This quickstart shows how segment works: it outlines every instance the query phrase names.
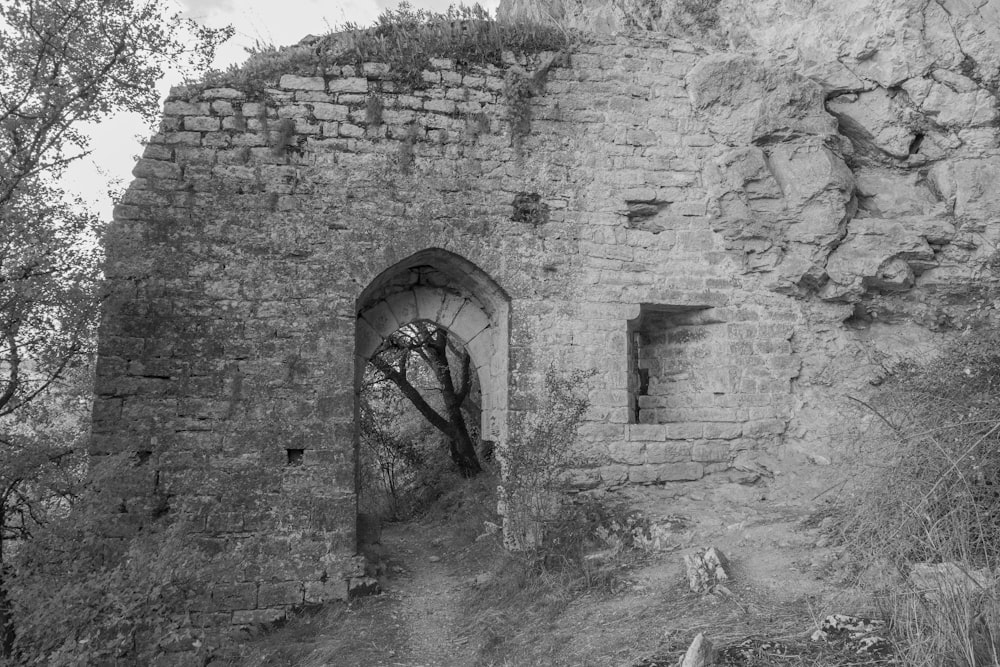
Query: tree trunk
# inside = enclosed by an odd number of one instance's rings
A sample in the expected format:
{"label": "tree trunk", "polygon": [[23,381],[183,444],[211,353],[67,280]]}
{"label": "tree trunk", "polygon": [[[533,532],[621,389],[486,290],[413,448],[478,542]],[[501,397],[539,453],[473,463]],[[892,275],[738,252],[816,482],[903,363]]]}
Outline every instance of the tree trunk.
{"label": "tree trunk", "polygon": [[7,595],[4,582],[5,578],[4,565],[0,562],[0,658],[10,657],[13,652],[13,646],[15,637],[14,630],[13,615],[10,601]]}
{"label": "tree trunk", "polygon": [[446,417],[451,427],[450,440],[450,455],[464,477],[472,477],[482,471],[473,443],[469,434],[462,408],[470,388],[470,356],[463,350],[462,365],[459,388],[455,387],[447,354],[447,334],[439,328],[437,335],[431,336],[431,342],[426,348],[431,365],[441,387]]}
{"label": "tree trunk", "polygon": [[383,376],[393,382],[427,420],[449,438],[449,454],[463,476],[470,477],[483,472],[462,409],[471,388],[471,358],[463,348],[459,353],[461,364],[457,388],[452,376],[452,371],[448,356],[449,341],[447,331],[441,328],[423,325],[409,339],[394,341],[394,347],[405,355],[412,353],[418,354],[431,369],[439,385],[444,406],[444,415],[440,414],[420,394],[408,379],[406,373],[406,356],[395,366],[377,353],[370,361]]}

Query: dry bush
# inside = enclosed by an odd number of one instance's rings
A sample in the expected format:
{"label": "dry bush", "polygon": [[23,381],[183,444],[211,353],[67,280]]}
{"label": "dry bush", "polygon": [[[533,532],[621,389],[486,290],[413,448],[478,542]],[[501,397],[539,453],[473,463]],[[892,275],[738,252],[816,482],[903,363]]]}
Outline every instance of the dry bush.
{"label": "dry bush", "polygon": [[[844,533],[848,546],[863,564],[876,564],[883,572],[875,592],[891,622],[900,655],[907,665],[976,667],[997,664],[995,655],[1000,637],[1000,594],[996,585],[1000,547],[1000,332],[986,330],[969,333],[944,349],[938,357],[923,364],[908,364],[895,369],[870,407],[880,416],[879,426],[867,435],[867,471],[861,476],[850,505],[845,506]],[[916,564],[943,565],[951,574],[929,584],[912,576]]]}

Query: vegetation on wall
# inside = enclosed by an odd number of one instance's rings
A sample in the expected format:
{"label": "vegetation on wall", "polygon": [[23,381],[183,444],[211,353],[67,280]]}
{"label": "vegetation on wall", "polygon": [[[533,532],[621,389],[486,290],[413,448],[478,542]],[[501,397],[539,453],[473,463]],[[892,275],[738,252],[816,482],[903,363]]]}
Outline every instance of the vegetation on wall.
{"label": "vegetation on wall", "polygon": [[421,73],[430,67],[432,58],[451,59],[461,68],[492,65],[504,66],[504,53],[525,54],[564,50],[571,44],[572,35],[557,26],[521,21],[497,20],[481,7],[453,6],[443,13],[413,8],[408,2],[401,2],[395,10],[387,9],[378,18],[374,26],[367,29],[349,22],[336,32],[287,47],[259,44],[247,62],[223,72],[215,72],[206,79],[206,85],[232,85],[243,88],[260,88],[265,82],[274,81],[283,74],[323,76],[332,66],[354,66],[359,74],[364,63],[387,63],[400,88],[410,90],[427,86]]}

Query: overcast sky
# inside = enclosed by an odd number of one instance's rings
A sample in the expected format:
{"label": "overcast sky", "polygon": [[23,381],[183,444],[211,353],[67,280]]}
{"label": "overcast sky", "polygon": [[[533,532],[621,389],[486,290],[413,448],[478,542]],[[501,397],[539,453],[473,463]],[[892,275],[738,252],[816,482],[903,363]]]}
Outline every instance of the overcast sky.
{"label": "overcast sky", "polygon": [[[235,28],[235,36],[219,49],[213,66],[219,70],[246,60],[246,49],[258,42],[280,46],[296,43],[309,34],[319,35],[351,21],[365,26],[371,24],[382,10],[396,7],[397,0],[172,0],[185,15],[211,27],[231,25]],[[112,204],[107,195],[109,188],[128,186],[135,157],[142,151],[140,142],[151,132],[138,117],[124,115],[103,122],[91,128],[92,155],[76,163],[67,172],[65,184],[68,190],[84,197],[98,213],[110,221]],[[411,0],[412,6],[444,12],[453,0]],[[479,0],[480,4],[494,13],[499,0]],[[178,81],[164,80],[160,91],[163,96]]]}

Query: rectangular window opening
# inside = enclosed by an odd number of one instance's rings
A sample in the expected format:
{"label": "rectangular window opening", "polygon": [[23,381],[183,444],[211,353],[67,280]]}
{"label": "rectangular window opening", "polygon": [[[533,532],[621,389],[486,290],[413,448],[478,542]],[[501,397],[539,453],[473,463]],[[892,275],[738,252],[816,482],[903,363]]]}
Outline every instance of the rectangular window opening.
{"label": "rectangular window opening", "polygon": [[725,372],[722,360],[727,356],[723,348],[724,328],[716,325],[723,323],[713,313],[713,307],[657,304],[641,304],[639,316],[628,322],[628,381],[630,422],[640,424],[659,424],[689,421],[694,410],[712,405],[714,396],[724,392],[719,379]]}
{"label": "rectangular window opening", "polygon": [[304,456],[304,449],[296,449],[290,448],[286,449],[287,455],[287,466],[295,466],[302,465]]}

